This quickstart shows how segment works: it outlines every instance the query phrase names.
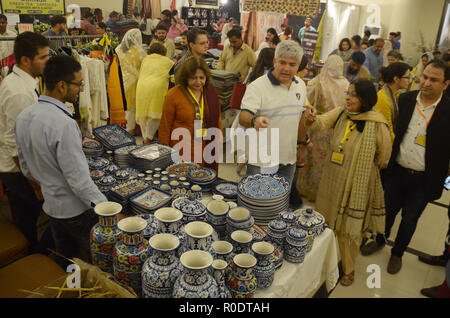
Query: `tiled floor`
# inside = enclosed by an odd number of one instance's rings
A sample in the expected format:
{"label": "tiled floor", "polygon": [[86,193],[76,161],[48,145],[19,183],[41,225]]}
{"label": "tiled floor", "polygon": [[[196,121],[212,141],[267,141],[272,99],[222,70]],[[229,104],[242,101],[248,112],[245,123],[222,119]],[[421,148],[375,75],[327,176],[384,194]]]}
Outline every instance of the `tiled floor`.
{"label": "tiled floor", "polygon": [[[408,298],[423,297],[420,293],[420,289],[440,285],[445,277],[445,269],[442,267],[430,266],[419,261],[416,255],[406,252],[403,258],[403,265],[401,271],[395,275],[388,274],[386,270],[391,248],[388,246],[370,257],[358,256],[355,266],[355,282],[350,287],[344,287],[338,284],[329,297],[338,298],[359,298],[363,297],[390,298],[395,297]],[[431,204],[429,204],[420,219],[415,233],[409,247],[415,250],[432,255],[441,255],[443,251],[445,238],[448,228],[447,208]],[[370,264],[376,264],[380,266],[381,274],[381,288],[375,288],[371,289],[367,287],[366,281],[370,274],[365,271]],[[238,182],[241,177],[237,175],[234,164],[221,164],[219,168],[219,177],[228,180]],[[9,209],[6,198],[0,204],[0,221],[10,220]],[[443,196],[437,202],[448,205],[450,201],[450,191],[444,191]],[[394,240],[400,221],[400,213],[392,230],[391,240]],[[46,219],[44,215],[40,220],[41,228],[45,225]],[[305,206],[313,206],[313,203],[305,202]]]}

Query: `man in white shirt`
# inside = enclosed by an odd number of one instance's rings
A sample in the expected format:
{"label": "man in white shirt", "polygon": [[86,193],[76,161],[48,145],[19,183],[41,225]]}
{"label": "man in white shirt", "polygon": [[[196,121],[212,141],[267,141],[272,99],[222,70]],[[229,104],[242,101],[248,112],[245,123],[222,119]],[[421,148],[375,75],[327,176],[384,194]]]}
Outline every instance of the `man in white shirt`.
{"label": "man in white shirt", "polygon": [[[36,223],[41,211],[40,194],[39,186],[28,181],[20,171],[14,129],[15,120],[20,113],[38,100],[38,76],[42,74],[45,64],[49,57],[49,42],[45,37],[31,32],[24,32],[15,39],[14,54],[17,65],[13,66],[12,72],[2,81],[0,88],[0,179],[5,186],[12,212],[13,219],[30,243],[30,251],[37,247],[37,240]],[[33,186],[36,190],[37,196],[33,190]]]}
{"label": "man in white shirt", "polygon": [[[10,41],[0,41],[0,60],[1,60],[13,54],[14,46],[14,40]],[[0,14],[0,37],[15,37],[17,34],[7,28],[7,18],[4,14]]]}
{"label": "man in white shirt", "polygon": [[[300,146],[306,146],[306,130],[302,119],[305,108],[311,111],[307,104],[306,86],[302,80],[295,76],[298,70],[303,55],[303,51],[299,44],[291,40],[287,40],[278,44],[275,53],[274,68],[265,75],[252,82],[247,88],[242,101],[241,112],[239,116],[239,123],[246,128],[256,128],[258,139],[263,137],[260,130],[267,127],[267,156],[273,158],[268,163],[262,161],[260,152],[266,151],[258,148],[257,162],[252,162],[252,156],[249,154],[249,163],[247,167],[247,175],[259,173],[278,173],[285,176],[292,186],[294,177],[297,159],[300,153]],[[277,154],[272,153],[271,134],[277,133],[274,129],[278,129],[279,140],[275,143],[279,148]],[[261,140],[257,143],[261,146]],[[278,158],[278,162],[273,162]]]}

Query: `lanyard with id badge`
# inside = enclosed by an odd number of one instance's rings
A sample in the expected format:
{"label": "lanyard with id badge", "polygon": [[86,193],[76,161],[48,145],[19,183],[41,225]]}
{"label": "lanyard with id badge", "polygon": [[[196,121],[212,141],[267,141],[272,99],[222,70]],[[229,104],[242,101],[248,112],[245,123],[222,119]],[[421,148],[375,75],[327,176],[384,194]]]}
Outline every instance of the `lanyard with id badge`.
{"label": "lanyard with id badge", "polygon": [[203,91],[199,102],[189,87],[187,89],[189,93],[193,99],[195,106],[195,120],[200,122],[201,124],[199,129],[198,125],[194,125],[194,131],[195,139],[201,139],[207,135],[207,131],[206,128],[203,128],[204,106],[204,100]]}
{"label": "lanyard with id badge", "polygon": [[345,153],[342,153],[345,142],[348,141],[348,136],[356,127],[356,123],[352,123],[351,119],[350,121],[349,119],[347,125],[346,130],[344,136],[340,142],[338,148],[340,149],[337,151],[332,151],[330,161],[334,164],[341,166],[343,166],[345,157]]}
{"label": "lanyard with id badge", "polygon": [[[426,147],[426,133],[425,135],[421,135],[419,132],[415,139],[415,144],[416,144],[422,147]],[[420,116],[421,116],[425,119],[427,128],[433,116],[436,109],[436,107],[433,111],[433,112],[429,118],[427,118],[425,114],[422,112],[418,106],[418,102],[416,102],[416,108]],[[441,99],[439,99],[436,104],[439,104],[440,100]]]}

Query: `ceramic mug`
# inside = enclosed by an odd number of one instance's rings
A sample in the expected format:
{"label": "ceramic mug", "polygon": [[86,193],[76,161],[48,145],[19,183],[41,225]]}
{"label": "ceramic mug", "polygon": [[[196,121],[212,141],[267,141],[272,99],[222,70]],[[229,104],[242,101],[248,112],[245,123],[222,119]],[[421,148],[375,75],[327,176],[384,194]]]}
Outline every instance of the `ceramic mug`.
{"label": "ceramic mug", "polygon": [[207,205],[207,212],[206,217],[207,221],[211,223],[213,226],[216,225],[225,225],[226,223],[226,218],[227,214],[229,211],[229,205],[225,202],[224,201],[212,200]]}
{"label": "ceramic mug", "polygon": [[200,200],[202,199],[202,188],[198,185],[193,185],[191,188],[191,199]]}
{"label": "ceramic mug", "polygon": [[217,255],[217,259],[221,259],[229,263],[233,260],[232,259],[231,255],[233,251],[233,246],[230,242],[226,241],[216,241],[212,243],[212,246]]}

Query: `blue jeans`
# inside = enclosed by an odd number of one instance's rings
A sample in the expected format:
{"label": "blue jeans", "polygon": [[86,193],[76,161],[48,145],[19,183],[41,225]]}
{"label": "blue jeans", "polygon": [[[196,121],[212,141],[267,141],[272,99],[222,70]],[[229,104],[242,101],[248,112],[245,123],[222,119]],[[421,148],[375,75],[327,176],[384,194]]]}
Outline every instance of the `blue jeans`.
{"label": "blue jeans", "polygon": [[[269,174],[270,173],[277,173],[287,178],[291,185],[292,190],[292,186],[296,169],[296,165],[279,165],[278,170],[272,168],[268,171],[264,171],[265,169],[263,168],[263,173]],[[247,166],[247,170],[246,175],[251,175],[261,173],[261,167],[248,164]]]}
{"label": "blue jeans", "polygon": [[[64,219],[59,219],[50,217],[50,226],[55,244],[55,248],[58,253],[69,259],[75,257],[78,253],[81,250],[85,252],[90,262],[90,234],[91,228],[98,222],[98,217],[91,208],[80,215],[72,218]],[[65,270],[71,262],[61,257],[58,257],[57,263]]]}

